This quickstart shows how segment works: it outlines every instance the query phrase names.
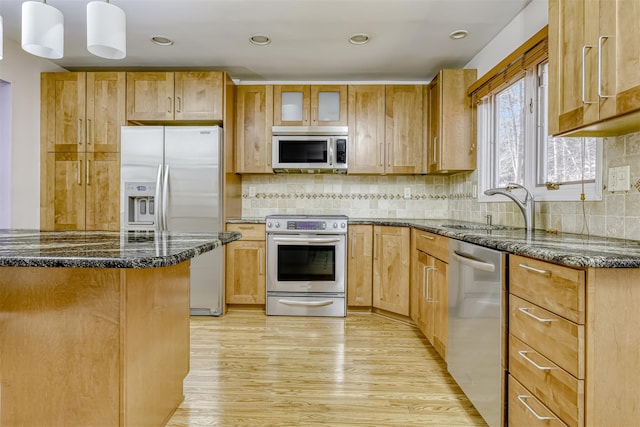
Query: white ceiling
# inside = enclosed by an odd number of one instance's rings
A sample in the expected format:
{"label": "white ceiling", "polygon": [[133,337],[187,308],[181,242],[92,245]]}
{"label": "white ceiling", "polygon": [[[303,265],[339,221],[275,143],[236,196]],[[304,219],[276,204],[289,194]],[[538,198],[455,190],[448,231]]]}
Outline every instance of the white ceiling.
{"label": "white ceiling", "polygon": [[[63,67],[73,70],[101,67],[118,68],[157,67],[203,68],[227,71],[234,79],[256,81],[427,81],[441,68],[463,66],[522,10],[532,0],[110,0],[125,11],[127,16],[127,57],[122,60],[107,60],[93,56],[86,49],[86,0],[48,0],[48,4],[59,9],[65,16],[65,57],[54,62]],[[21,0],[0,0],[0,14],[4,17],[5,37],[20,42]],[[362,32],[369,34],[372,42],[362,46],[350,45],[347,40],[350,35]],[[268,35],[273,41],[269,46],[253,46],[248,41],[248,36],[259,33]],[[149,41],[152,35],[163,35],[176,41],[171,47],[156,46]],[[448,37],[451,31],[466,29],[470,33],[466,39],[454,41]]]}

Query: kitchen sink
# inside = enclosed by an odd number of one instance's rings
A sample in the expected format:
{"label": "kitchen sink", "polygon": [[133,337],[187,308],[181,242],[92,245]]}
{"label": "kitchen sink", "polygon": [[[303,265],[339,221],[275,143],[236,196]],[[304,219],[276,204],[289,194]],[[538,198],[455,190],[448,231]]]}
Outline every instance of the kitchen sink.
{"label": "kitchen sink", "polygon": [[509,229],[512,227],[498,225],[478,224],[441,224],[440,227],[456,230],[468,230],[472,231],[477,230],[477,231],[498,230],[502,230]]}

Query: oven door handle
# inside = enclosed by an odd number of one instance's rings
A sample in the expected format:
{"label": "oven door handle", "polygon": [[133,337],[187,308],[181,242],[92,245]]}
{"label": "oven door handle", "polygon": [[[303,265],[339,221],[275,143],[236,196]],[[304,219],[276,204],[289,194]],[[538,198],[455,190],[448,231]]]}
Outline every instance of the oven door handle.
{"label": "oven door handle", "polygon": [[333,301],[332,300],[316,301],[299,301],[283,299],[279,299],[278,302],[286,305],[293,306],[307,306],[316,307],[332,305]]}
{"label": "oven door handle", "polygon": [[274,237],[273,241],[277,243],[293,243],[307,245],[321,243],[319,244],[339,243],[341,238],[314,238],[310,237],[300,238]]}

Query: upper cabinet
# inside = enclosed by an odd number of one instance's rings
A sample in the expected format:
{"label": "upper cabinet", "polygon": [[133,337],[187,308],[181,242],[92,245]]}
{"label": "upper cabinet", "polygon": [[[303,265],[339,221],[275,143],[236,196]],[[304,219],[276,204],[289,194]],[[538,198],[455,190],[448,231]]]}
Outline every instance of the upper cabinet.
{"label": "upper cabinet", "polygon": [[423,85],[351,85],[349,89],[349,119],[348,174],[425,174],[423,134],[424,117],[423,106]]}
{"label": "upper cabinet", "polygon": [[423,140],[423,85],[386,85],[385,107],[385,172],[389,174],[416,174],[425,173],[424,145]]}
{"label": "upper cabinet", "polygon": [[125,72],[62,72],[60,73],[42,73],[41,78],[41,135],[44,152],[119,152],[120,138],[120,127],[125,124]]}
{"label": "upper cabinet", "polygon": [[273,126],[347,126],[347,85],[275,85],[273,88],[274,94]]}
{"label": "upper cabinet", "polygon": [[348,174],[379,174],[384,173],[384,143],[385,121],[385,85],[353,85],[348,87],[348,126],[349,130],[348,153]]}
{"label": "upper cabinet", "polygon": [[428,88],[429,104],[429,116],[427,147],[427,152],[428,174],[449,173],[476,169],[476,137],[472,117],[471,99],[467,94],[467,89],[477,78],[477,69],[446,69],[440,71],[431,81]]}
{"label": "upper cabinet", "polygon": [[640,130],[640,74],[637,69],[640,59],[640,0],[549,0],[549,133],[554,135],[567,134],[603,136],[622,134]]}
{"label": "upper cabinet", "polygon": [[236,139],[235,143],[236,159],[236,173],[274,173],[271,164],[271,154],[273,115],[273,85],[248,85],[237,87],[236,108]]}
{"label": "upper cabinet", "polygon": [[220,72],[128,72],[127,77],[127,121],[155,122],[174,121],[172,120],[206,122],[223,121],[223,82],[224,73]]}

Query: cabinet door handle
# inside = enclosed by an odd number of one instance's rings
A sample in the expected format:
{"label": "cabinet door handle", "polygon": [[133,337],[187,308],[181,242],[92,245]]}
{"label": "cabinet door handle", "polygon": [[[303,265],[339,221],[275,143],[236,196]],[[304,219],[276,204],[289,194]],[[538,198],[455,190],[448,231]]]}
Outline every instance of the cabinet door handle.
{"label": "cabinet door handle", "polygon": [[547,319],[539,317],[529,312],[529,310],[532,310],[532,308],[528,308],[522,307],[518,309],[518,310],[524,314],[538,321],[538,322],[545,323],[553,322],[556,320],[554,319]]}
{"label": "cabinet door handle", "polygon": [[260,248],[258,252],[259,264],[259,275],[263,275],[263,250],[261,249]]}
{"label": "cabinet door handle", "polygon": [[271,167],[272,163],[271,164],[272,156],[272,146],[271,142],[268,142],[267,145],[267,153],[266,151],[267,163],[268,167]]}
{"label": "cabinet door handle", "polygon": [[355,233],[352,237],[351,242],[351,258],[354,259],[355,249],[355,244],[356,238]]}
{"label": "cabinet door handle", "polygon": [[374,259],[377,260],[378,258],[377,250],[378,248],[378,242],[379,234],[375,234],[374,237],[374,246],[373,250],[374,254]]}
{"label": "cabinet door handle", "polygon": [[317,109],[318,108],[314,107],[312,109],[312,120],[315,124],[318,120],[317,115]]}
{"label": "cabinet door handle", "polygon": [[422,235],[422,234],[419,236],[425,239],[431,240],[435,240],[435,237],[426,235]]}
{"label": "cabinet door handle", "polygon": [[176,110],[177,112],[181,112],[181,106],[182,104],[181,97],[176,97]]}
{"label": "cabinet door handle", "polygon": [[538,364],[526,355],[531,352],[523,350],[522,350],[517,353],[524,359],[539,370],[545,371],[555,369],[552,367],[545,367]]}
{"label": "cabinet door handle", "polygon": [[549,276],[551,275],[551,271],[547,270],[544,270],[536,268],[529,266],[526,264],[519,264],[519,267],[523,268],[529,271],[544,275]]}
{"label": "cabinet door handle", "polygon": [[526,403],[525,399],[532,398],[532,396],[526,395],[518,395],[517,398],[525,407],[529,411],[539,420],[552,420],[557,419],[556,417],[548,416],[541,416],[538,414]]}
{"label": "cabinet door handle", "polygon": [[387,163],[390,168],[391,166],[391,143],[388,143],[387,146]]}
{"label": "cabinet door handle", "polygon": [[170,113],[172,112],[172,98],[170,97],[168,97],[168,107],[167,112]]}
{"label": "cabinet door handle", "polygon": [[424,278],[424,282],[425,290],[424,294],[426,303],[427,302],[433,302],[433,300],[430,296],[429,287],[430,287],[429,272],[436,270],[436,266],[424,266],[424,272],[423,270]]}
{"label": "cabinet door handle", "polygon": [[309,112],[308,107],[304,107],[303,110],[303,122],[307,124],[309,123]]}
{"label": "cabinet door handle", "polygon": [[86,163],[86,169],[85,173],[86,185],[89,186],[90,184],[90,160],[87,160]]}
{"label": "cabinet door handle", "polygon": [[77,163],[77,181],[78,185],[82,185],[81,178],[82,160],[78,160]]}
{"label": "cabinet door handle", "polygon": [[604,40],[608,39],[610,36],[600,36],[598,40],[598,74],[597,72],[598,78],[598,96],[601,98],[612,98],[612,95],[604,95],[602,89],[602,56],[603,44]]}
{"label": "cabinet door handle", "polygon": [[82,119],[78,119],[78,123],[77,138],[77,143],[79,146],[82,145]]}
{"label": "cabinet door handle", "polygon": [[593,47],[589,45],[584,45],[582,49],[582,75],[581,73],[582,81],[582,86],[581,99],[583,104],[593,104],[597,102],[593,101],[587,101],[586,98],[586,82],[586,78],[585,73],[586,75],[585,66],[585,61],[586,53],[587,49],[591,49]]}
{"label": "cabinet door handle", "polygon": [[91,131],[92,127],[92,121],[91,119],[87,119],[87,130],[86,135],[87,145],[91,145],[92,135]]}
{"label": "cabinet door handle", "polygon": [[379,152],[380,164],[379,162],[380,167],[383,167],[384,157],[384,144],[382,143],[380,143],[380,148]]}
{"label": "cabinet door handle", "polygon": [[437,154],[437,148],[438,138],[436,135],[433,139],[433,161],[436,165],[438,163]]}

